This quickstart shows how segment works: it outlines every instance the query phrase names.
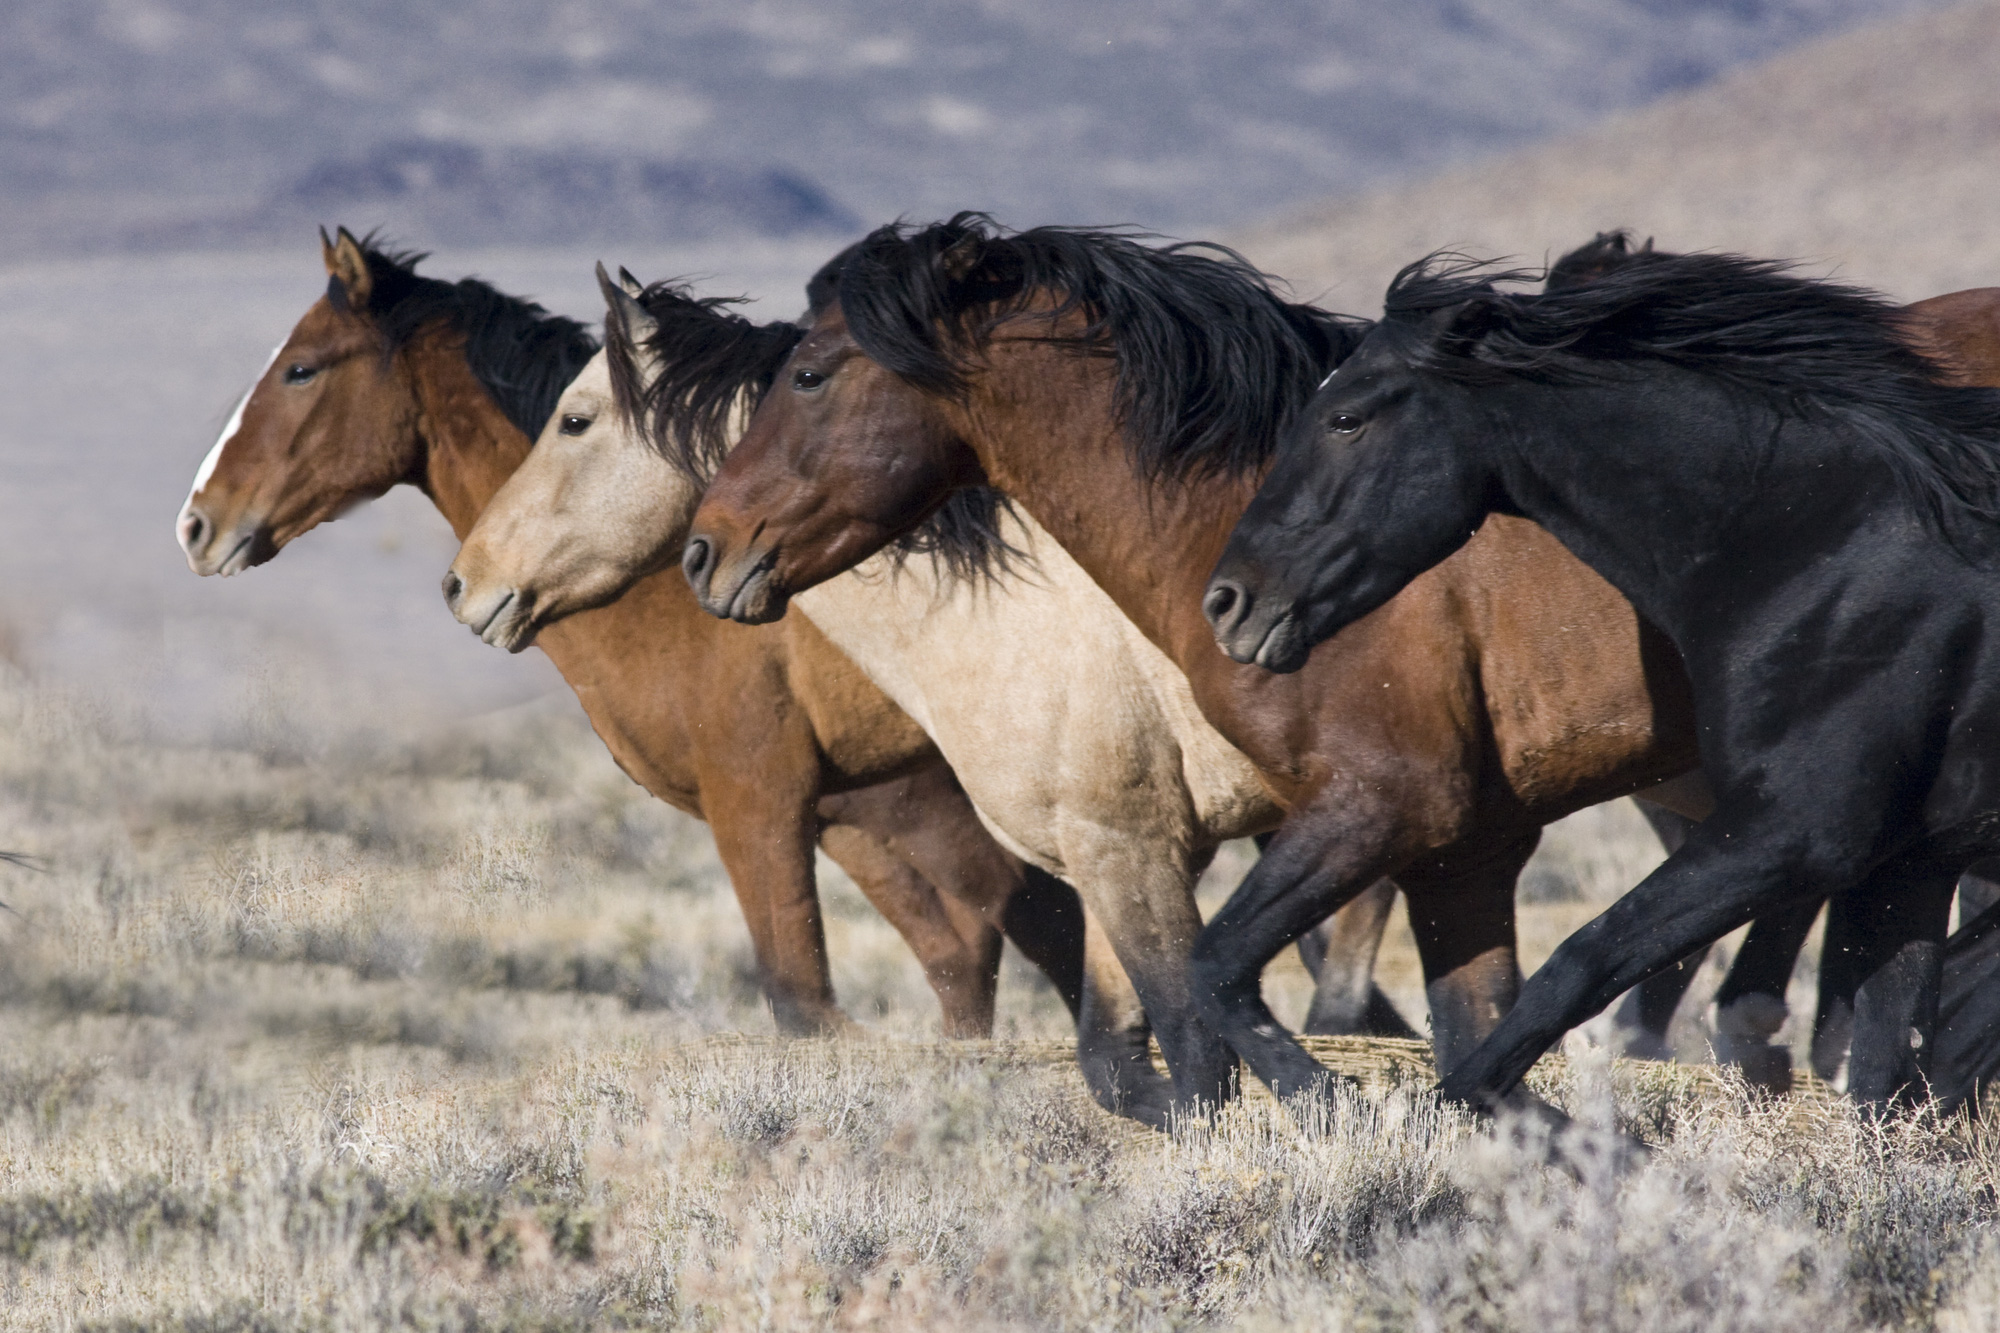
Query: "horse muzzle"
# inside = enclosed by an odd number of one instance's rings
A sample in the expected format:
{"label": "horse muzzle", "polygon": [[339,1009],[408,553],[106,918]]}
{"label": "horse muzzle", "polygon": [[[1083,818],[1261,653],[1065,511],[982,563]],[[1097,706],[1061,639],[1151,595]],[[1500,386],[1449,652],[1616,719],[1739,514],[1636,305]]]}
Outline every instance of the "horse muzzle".
{"label": "horse muzzle", "polygon": [[277,550],[269,527],[247,516],[229,529],[221,528],[201,506],[191,501],[183,508],[177,523],[177,538],[191,570],[199,576],[220,575],[226,577],[269,560]]}
{"label": "horse muzzle", "polygon": [[1281,674],[1302,668],[1310,650],[1298,618],[1291,609],[1271,599],[1258,599],[1244,583],[1220,576],[1210,581],[1203,600],[1203,610],[1222,652],[1236,662],[1256,665]]}
{"label": "horse muzzle", "polygon": [[539,628],[534,612],[535,600],[531,591],[503,586],[482,589],[469,587],[455,568],[446,573],[442,582],[442,591],[448,607],[459,621],[467,626],[484,642],[512,653],[521,652],[533,642]]}
{"label": "horse muzzle", "polygon": [[718,617],[746,624],[766,624],[781,618],[788,608],[789,595],[780,588],[774,572],[779,553],[775,547],[760,553],[749,552],[728,563],[718,558],[714,542],[704,535],[692,536],[683,551],[682,570],[703,609]]}

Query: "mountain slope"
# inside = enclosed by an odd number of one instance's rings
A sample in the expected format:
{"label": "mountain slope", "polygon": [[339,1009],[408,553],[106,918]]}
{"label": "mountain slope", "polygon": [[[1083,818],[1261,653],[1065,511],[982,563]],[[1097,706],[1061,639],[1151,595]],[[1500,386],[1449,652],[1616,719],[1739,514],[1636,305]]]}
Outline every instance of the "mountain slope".
{"label": "mountain slope", "polygon": [[1918,15],[1823,40],[1577,136],[1355,200],[1327,203],[1236,238],[1256,261],[1337,308],[1375,314],[1386,283],[1400,265],[1438,247],[1539,262],[1603,229],[1622,226],[1672,249],[1714,248],[1797,258],[1908,300],[1970,286],[2000,285],[2000,3],[1987,2]]}

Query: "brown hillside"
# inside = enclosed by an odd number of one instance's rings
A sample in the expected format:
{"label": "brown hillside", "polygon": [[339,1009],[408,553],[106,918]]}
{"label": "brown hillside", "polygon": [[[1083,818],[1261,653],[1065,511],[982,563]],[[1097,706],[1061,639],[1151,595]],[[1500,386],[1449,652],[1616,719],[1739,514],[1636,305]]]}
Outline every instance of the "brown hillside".
{"label": "brown hillside", "polygon": [[1398,188],[1323,205],[1236,238],[1257,263],[1290,279],[1300,294],[1355,313],[1375,314],[1386,282],[1401,264],[1440,246],[1537,262],[1606,228],[1624,226],[1674,249],[1714,248],[1797,258],[1906,300],[1971,286],[2000,285],[2000,3],[1987,2],[1897,21],[1813,44],[1670,101],[1615,118],[1596,131]]}

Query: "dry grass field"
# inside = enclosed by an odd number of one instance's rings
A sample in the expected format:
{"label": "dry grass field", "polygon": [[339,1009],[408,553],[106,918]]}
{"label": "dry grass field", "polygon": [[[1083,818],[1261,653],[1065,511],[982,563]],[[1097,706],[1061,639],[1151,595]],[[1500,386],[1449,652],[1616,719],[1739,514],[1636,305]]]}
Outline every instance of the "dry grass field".
{"label": "dry grass field", "polygon": [[[753,993],[743,930],[701,828],[642,796],[567,709],[531,708],[389,742],[272,684],[211,742],[163,741],[142,709],[0,669],[0,829],[46,865],[0,875],[0,1327],[77,1329],[1114,1328],[1624,1329],[1985,1327],[2000,1316],[2000,1254],[1992,1249],[2000,1133],[1978,1124],[1867,1126],[1838,1105],[1785,1106],[1586,1055],[1548,1086],[1583,1117],[1578,1156],[1617,1124],[1657,1145],[1643,1166],[1568,1173],[1425,1103],[1416,1073],[1296,1117],[1261,1097],[1166,1140],[1103,1116],[1059,1056],[1064,1016],[1045,985],[1010,962],[998,1043],[943,1047],[933,1002],[899,941],[831,876],[831,942],[842,999],[877,1039],[779,1044]],[[1553,835],[1523,917],[1537,951],[1653,854],[1615,806]],[[1304,975],[1289,959],[1270,981],[1283,1012],[1304,1006]],[[1411,1011],[1414,961],[1392,940],[1384,974]]]}

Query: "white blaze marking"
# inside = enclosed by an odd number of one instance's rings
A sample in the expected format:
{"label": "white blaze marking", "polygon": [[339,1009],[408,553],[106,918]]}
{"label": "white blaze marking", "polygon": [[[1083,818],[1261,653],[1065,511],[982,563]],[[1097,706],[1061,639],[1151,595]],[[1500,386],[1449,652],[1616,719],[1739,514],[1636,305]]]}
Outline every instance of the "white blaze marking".
{"label": "white blaze marking", "polygon": [[211,477],[217,466],[224,450],[241,428],[243,416],[249,400],[284,347],[283,342],[274,348],[226,422],[217,440],[200,465],[182,512]]}

